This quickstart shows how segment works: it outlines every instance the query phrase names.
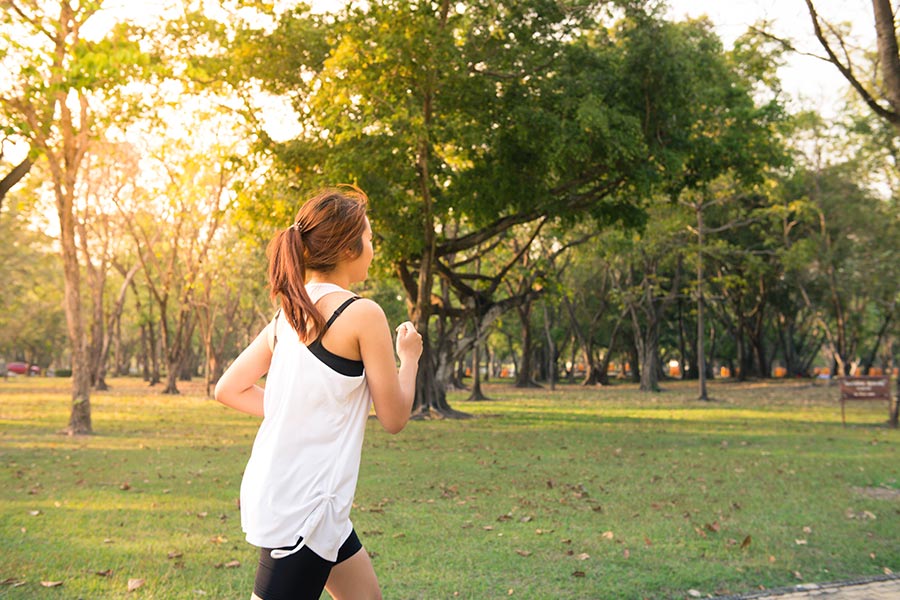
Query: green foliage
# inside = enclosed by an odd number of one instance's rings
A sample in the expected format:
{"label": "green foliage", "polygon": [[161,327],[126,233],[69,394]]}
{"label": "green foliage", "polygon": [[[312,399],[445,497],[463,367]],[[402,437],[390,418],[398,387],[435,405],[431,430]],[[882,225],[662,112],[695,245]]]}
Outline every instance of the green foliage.
{"label": "green foliage", "polygon": [[0,239],[5,241],[0,247],[0,303],[0,355],[8,361],[23,360],[45,368],[59,360],[66,343],[66,324],[62,306],[63,292],[61,267],[49,237],[20,225],[19,220],[27,218],[28,212],[20,214],[16,203],[7,203],[0,215]]}
{"label": "green foliage", "polygon": [[[590,10],[562,11],[557,3],[536,1],[525,3],[459,3],[445,8],[428,3],[377,2],[364,9],[350,8],[330,20],[311,16],[303,9],[284,15],[269,36],[246,36],[235,48],[238,73],[260,79],[264,89],[293,95],[304,133],[278,148],[278,155],[301,191],[336,181],[355,181],[371,194],[374,228],[384,243],[382,257],[388,262],[421,254],[422,229],[434,227],[440,237],[453,220],[461,225],[460,234],[480,228],[503,215],[547,213],[572,217],[591,209],[613,221],[635,216],[632,203],[609,197],[643,155],[639,121],[612,102],[616,83],[607,70],[618,61],[616,48],[601,35],[581,36],[580,31],[591,31]],[[571,43],[562,41],[556,31],[564,27],[576,34]],[[421,210],[426,192],[434,201],[430,218]],[[268,65],[256,69],[263,55]]]}

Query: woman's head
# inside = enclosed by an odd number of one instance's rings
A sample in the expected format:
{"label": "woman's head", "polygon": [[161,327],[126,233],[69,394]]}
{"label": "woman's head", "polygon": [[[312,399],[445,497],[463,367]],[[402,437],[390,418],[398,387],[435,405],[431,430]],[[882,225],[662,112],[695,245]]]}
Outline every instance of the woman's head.
{"label": "woman's head", "polygon": [[342,262],[357,260],[364,251],[368,241],[363,239],[364,234],[370,235],[366,212],[368,200],[364,192],[352,185],[323,190],[303,204],[291,225],[278,232],[268,247],[270,296],[274,299],[280,295],[284,314],[305,341],[309,332],[321,335],[325,321],[315,309],[304,288],[310,272],[330,273]]}

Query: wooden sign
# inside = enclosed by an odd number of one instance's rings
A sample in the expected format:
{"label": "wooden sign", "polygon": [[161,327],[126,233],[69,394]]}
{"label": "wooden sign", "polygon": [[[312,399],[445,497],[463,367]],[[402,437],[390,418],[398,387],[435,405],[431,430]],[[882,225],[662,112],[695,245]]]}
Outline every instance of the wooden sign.
{"label": "wooden sign", "polygon": [[890,381],[888,377],[884,376],[865,376],[849,377],[838,378],[841,394],[840,398],[842,414],[842,422],[846,425],[845,416],[845,402],[849,400],[877,400],[888,401],[888,405],[890,406],[891,397],[890,392]]}

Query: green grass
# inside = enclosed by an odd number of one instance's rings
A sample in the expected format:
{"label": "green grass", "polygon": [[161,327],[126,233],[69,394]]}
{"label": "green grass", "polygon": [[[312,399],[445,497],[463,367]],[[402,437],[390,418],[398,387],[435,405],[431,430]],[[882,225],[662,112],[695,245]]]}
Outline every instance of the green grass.
{"label": "green grass", "polygon": [[[353,520],[370,553],[387,599],[495,598],[576,599],[687,598],[689,589],[712,595],[900,572],[900,432],[886,428],[884,403],[857,403],[848,408],[848,427],[842,427],[836,389],[804,382],[712,384],[713,403],[697,402],[692,384],[672,382],[664,393],[645,395],[626,384],[606,388],[515,391],[504,385],[487,386],[493,402],[464,403],[462,394],[451,395],[452,406],[474,414],[473,419],[414,421],[399,436],[389,436],[370,420]],[[113,391],[92,396],[95,436],[70,438],[57,433],[68,419],[66,381],[17,378],[0,384],[0,579],[20,582],[0,584],[0,598],[247,599],[251,590],[257,552],[243,541],[236,498],[257,422],[202,397],[198,385],[185,385],[181,397],[162,396],[135,380],[112,380]],[[144,579],[143,586],[129,594],[128,579]],[[57,588],[42,588],[41,581],[63,581]]]}

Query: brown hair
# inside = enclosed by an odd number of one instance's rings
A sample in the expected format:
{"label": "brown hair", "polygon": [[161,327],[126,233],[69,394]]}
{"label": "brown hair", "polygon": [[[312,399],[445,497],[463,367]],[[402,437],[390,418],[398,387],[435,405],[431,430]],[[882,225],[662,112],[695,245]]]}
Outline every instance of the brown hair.
{"label": "brown hair", "polygon": [[280,294],[283,314],[305,343],[324,333],[325,319],[315,307],[305,289],[307,270],[330,272],[348,253],[352,259],[361,255],[368,197],[360,188],[348,185],[322,190],[302,205],[292,225],[278,232],[269,244],[267,251],[270,296],[274,302]]}

